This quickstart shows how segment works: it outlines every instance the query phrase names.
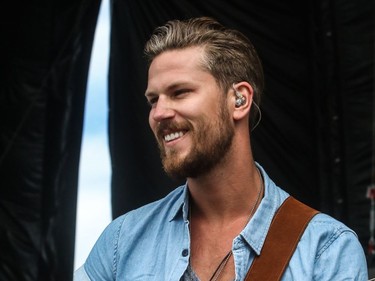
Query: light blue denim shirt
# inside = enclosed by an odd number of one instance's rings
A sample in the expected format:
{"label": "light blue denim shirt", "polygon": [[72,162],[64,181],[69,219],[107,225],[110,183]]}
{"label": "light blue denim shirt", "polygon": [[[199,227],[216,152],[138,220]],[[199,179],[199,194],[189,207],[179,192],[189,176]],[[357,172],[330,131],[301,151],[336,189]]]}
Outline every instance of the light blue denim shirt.
{"label": "light blue denim shirt", "polygon": [[[188,215],[188,209],[189,199],[187,186],[185,185],[176,189],[164,198],[160,200],[130,212],[114,220],[105,230],[96,243],[84,265],[75,273],[74,281],[86,280],[97,281],[102,280],[141,281],[179,281],[187,268],[189,262],[190,248],[190,241]],[[325,214],[318,214],[311,221],[307,227],[296,249],[281,280],[295,280],[299,281],[324,280],[330,281],[339,280],[367,280],[368,276],[366,262],[363,250],[354,232],[343,224]],[[262,247],[274,215],[281,204],[290,195],[275,185],[262,168],[258,165],[263,175],[265,187],[265,193],[260,205],[253,217],[242,231],[233,241],[232,247],[235,265],[235,281],[243,280],[255,256],[261,254]]]}

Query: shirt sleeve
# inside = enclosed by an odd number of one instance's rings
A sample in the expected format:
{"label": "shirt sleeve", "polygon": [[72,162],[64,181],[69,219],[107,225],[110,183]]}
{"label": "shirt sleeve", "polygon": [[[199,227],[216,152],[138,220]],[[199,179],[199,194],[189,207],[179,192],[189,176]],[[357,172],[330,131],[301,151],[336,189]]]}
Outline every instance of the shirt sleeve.
{"label": "shirt sleeve", "polygon": [[108,281],[116,279],[117,263],[117,253],[118,243],[120,232],[122,226],[123,220],[125,216],[122,216],[111,222],[103,232],[95,244],[88,257],[84,265],[85,272],[89,279],[81,279],[84,280],[104,280]]}
{"label": "shirt sleeve", "polygon": [[363,249],[355,233],[350,230],[347,230],[335,233],[319,252],[316,261],[316,265],[314,268],[314,280],[318,281],[332,281],[347,280],[364,281],[368,280],[367,264]]}
{"label": "shirt sleeve", "polygon": [[82,266],[74,272],[74,276],[73,281],[91,281],[86,272],[84,268],[84,266]]}

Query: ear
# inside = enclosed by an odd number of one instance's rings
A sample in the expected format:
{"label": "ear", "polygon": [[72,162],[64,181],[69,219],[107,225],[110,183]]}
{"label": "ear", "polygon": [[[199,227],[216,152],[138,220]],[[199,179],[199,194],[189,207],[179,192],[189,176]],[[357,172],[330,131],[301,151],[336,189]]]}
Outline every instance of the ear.
{"label": "ear", "polygon": [[[233,119],[236,121],[246,118],[247,121],[249,119],[248,118],[253,100],[253,89],[251,85],[247,82],[240,82],[238,83],[233,85],[231,92],[231,100],[233,107]],[[242,102],[238,102],[241,100],[242,100]],[[237,99],[238,101],[236,104]]]}

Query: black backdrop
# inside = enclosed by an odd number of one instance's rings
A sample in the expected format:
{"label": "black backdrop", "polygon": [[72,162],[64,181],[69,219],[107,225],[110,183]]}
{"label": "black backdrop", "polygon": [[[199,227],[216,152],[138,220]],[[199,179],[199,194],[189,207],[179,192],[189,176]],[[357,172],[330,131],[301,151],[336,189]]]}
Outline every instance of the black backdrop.
{"label": "black backdrop", "polygon": [[86,83],[93,38],[100,0],[47,0],[45,1],[9,1],[0,8],[2,37],[1,43],[0,108],[0,280],[5,281],[42,280],[40,281],[70,280],[73,272],[78,166],[79,162]]}
{"label": "black backdrop", "polygon": [[[365,248],[369,237],[369,201],[366,197],[366,189],[375,180],[373,175],[374,131],[374,2],[370,0],[312,0],[304,1],[238,0],[232,1],[214,0],[199,1],[175,0],[112,0],[112,27],[109,81],[109,132],[112,163],[112,200],[114,217],[143,204],[162,197],[177,185],[163,174],[156,145],[148,125],[148,108],[143,95],[146,85],[146,67],[142,52],[143,46],[155,26],[171,19],[204,15],[214,17],[224,24],[238,29],[248,35],[258,50],[265,68],[266,88],[261,106],[263,114],[261,125],[253,132],[252,143],[256,160],[262,164],[275,182],[301,200],[343,221],[356,231]],[[0,137],[0,280],[69,280],[72,274],[78,165],[87,72],[99,0],[61,1],[9,2],[1,12],[5,38],[1,51]]]}

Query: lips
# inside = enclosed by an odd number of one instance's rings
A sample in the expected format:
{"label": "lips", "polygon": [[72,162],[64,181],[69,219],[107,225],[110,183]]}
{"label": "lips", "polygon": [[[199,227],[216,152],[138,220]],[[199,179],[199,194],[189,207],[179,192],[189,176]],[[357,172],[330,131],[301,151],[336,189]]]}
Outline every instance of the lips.
{"label": "lips", "polygon": [[189,130],[189,125],[184,123],[185,124],[177,124],[177,123],[172,121],[172,122],[168,120],[160,123],[159,124],[157,128],[157,134],[159,139],[162,140],[167,143],[178,139],[184,136]]}
{"label": "lips", "polygon": [[166,135],[164,135],[164,139],[167,143],[168,142],[181,138],[184,134],[184,132],[182,131],[177,131],[179,132],[170,133]]}

